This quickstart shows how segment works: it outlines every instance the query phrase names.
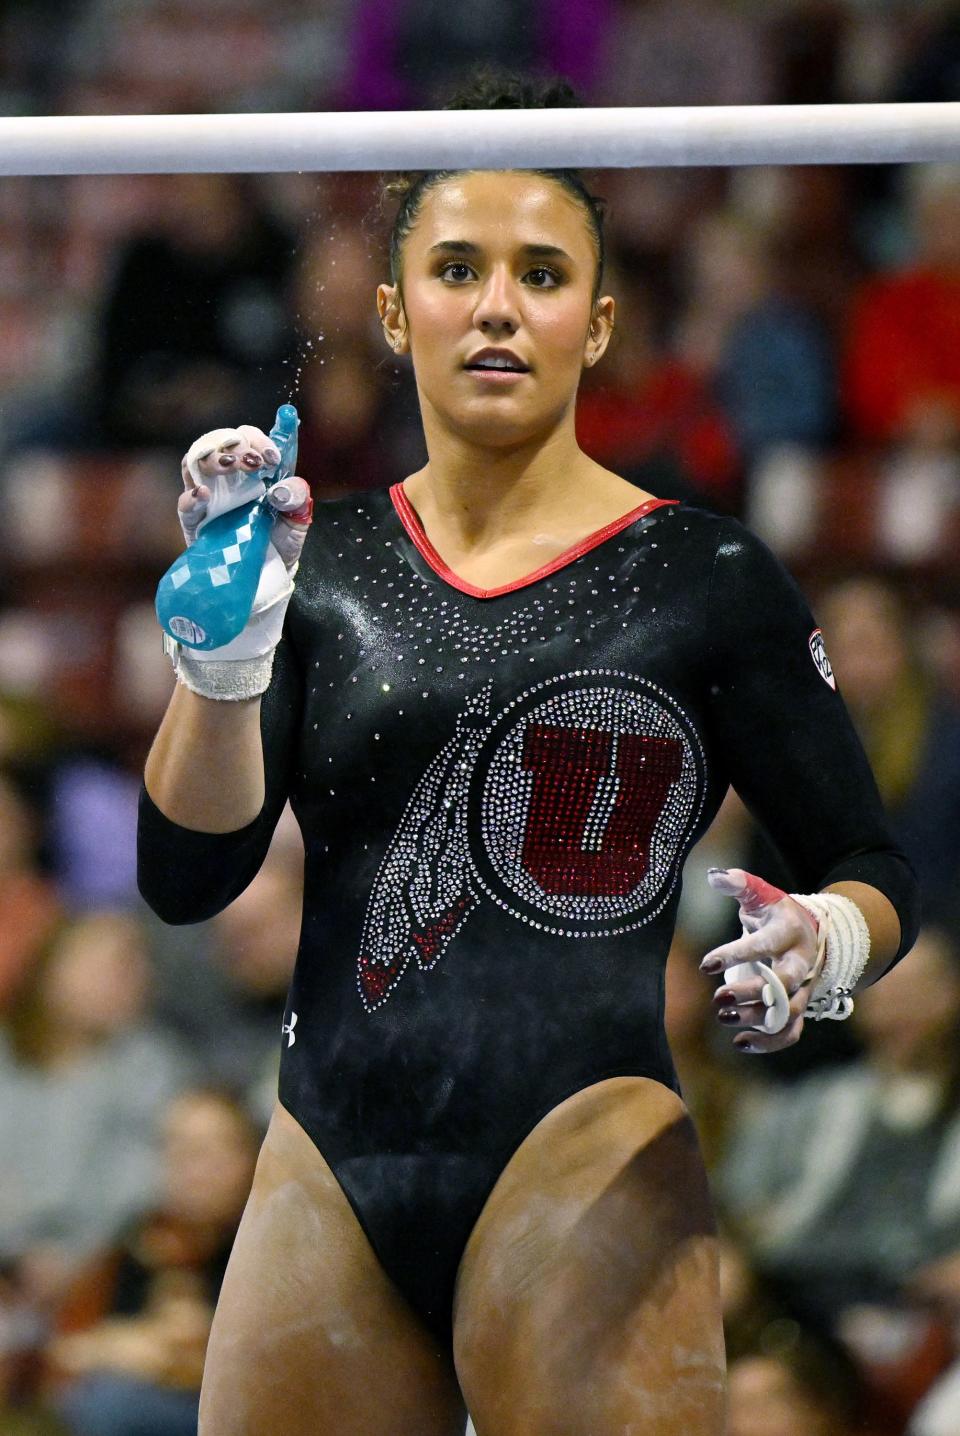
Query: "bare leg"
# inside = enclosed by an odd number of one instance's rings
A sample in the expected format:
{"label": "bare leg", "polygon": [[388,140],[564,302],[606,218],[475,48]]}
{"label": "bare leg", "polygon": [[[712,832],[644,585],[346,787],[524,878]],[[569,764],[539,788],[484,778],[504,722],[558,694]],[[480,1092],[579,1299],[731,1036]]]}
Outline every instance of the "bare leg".
{"label": "bare leg", "polygon": [[614,1078],[582,1091],[550,1113],[517,1150],[494,1189],[466,1248],[458,1282],[455,1321],[455,1353],[458,1375],[479,1436],[679,1436],[722,1436],[724,1425],[724,1360],[716,1247],[706,1181],[692,1125],[679,1098],[658,1083],[640,1078]]}
{"label": "bare leg", "polygon": [[420,1323],[384,1273],[336,1180],[308,1137],[290,1115],[278,1105],[263,1146],[252,1189],[227,1271],[209,1343],[200,1408],[200,1436],[453,1436],[462,1436],[466,1417],[450,1358]]}

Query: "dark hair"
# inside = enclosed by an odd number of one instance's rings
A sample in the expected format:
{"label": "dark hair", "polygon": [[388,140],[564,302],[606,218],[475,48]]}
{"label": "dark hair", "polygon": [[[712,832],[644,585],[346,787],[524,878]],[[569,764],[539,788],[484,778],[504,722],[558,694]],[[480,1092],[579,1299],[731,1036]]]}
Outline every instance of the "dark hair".
{"label": "dark hair", "polygon": [[[472,72],[471,78],[446,101],[443,108],[450,110],[577,108],[581,103],[569,83],[557,77],[541,78],[524,77],[505,70],[482,67]],[[389,256],[392,283],[398,283],[401,273],[401,250],[418,217],[424,196],[429,190],[453,176],[466,171],[449,169],[423,172],[401,172],[383,183],[381,202],[400,200],[390,233]],[[528,172],[554,180],[575,199],[585,214],[596,249],[597,262],[593,294],[594,302],[599,296],[605,263],[604,218],[604,200],[590,192],[580,172],[572,169],[532,169]]]}

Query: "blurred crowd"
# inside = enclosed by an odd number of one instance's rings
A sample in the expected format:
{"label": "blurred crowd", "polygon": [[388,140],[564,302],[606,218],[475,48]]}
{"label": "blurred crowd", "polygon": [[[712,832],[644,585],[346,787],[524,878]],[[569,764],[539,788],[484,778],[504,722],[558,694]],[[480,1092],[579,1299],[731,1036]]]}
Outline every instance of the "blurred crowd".
{"label": "blurred crowd", "polygon": [[[260,877],[222,916],[193,928],[165,928],[136,895],[134,817],[143,758],[173,685],[151,609],[157,579],[181,547],[175,511],[180,455],[197,433],[224,422],[269,423],[278,402],[293,400],[303,416],[300,469],[320,499],[399,480],[424,461],[411,369],[385,349],[374,306],[388,224],[375,175],[0,179],[0,1041],[0,1430],[18,1436],[175,1436],[195,1430],[197,1390],[213,1303],[275,1091],[282,1006],[299,934],[302,845],[287,813]],[[922,877],[925,923],[915,954],[860,1000],[851,1024],[810,1026],[800,1046],[773,1060],[735,1059],[711,1020],[698,955],[729,933],[729,917],[702,880],[708,863],[740,863],[790,886],[777,855],[733,797],[691,860],[668,984],[671,1041],[711,1172],[721,1222],[733,1436],[955,1436],[960,1429],[960,578],[960,166],[811,168],[597,172],[589,181],[607,203],[610,291],[619,300],[615,343],[583,385],[577,421],[583,448],[642,488],[742,517],[782,555],[806,589],[898,835]],[[480,7],[402,0],[23,0],[0,10],[0,112],[7,114],[384,109],[437,105],[477,60],[566,75],[591,104],[696,105],[960,99],[960,4],[928,0],[488,0]]]}

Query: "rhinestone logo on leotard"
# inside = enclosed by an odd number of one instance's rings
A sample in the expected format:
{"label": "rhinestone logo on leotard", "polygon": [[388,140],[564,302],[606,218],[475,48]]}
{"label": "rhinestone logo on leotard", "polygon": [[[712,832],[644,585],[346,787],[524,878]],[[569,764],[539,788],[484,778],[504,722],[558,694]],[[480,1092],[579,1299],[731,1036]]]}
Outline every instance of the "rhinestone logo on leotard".
{"label": "rhinestone logo on leotard", "polygon": [[383,860],[368,905],[358,966],[358,989],[369,1011],[383,1005],[412,962],[423,972],[435,966],[470,915],[486,897],[535,930],[565,938],[615,936],[640,926],[661,912],[675,886],[687,840],[697,823],[705,797],[705,761],[696,730],[675,700],[647,679],[612,670],[583,670],[534,684],[496,715],[490,716],[491,683],[467,703],[453,736],[420,779]]}
{"label": "rhinestone logo on leotard", "polygon": [[677,880],[684,839],[696,824],[705,796],[703,752],[695,728],[671,696],[645,679],[624,673],[578,672],[537,685],[511,704],[494,723],[474,768],[469,807],[470,851],[477,879],[484,892],[513,916],[541,931],[564,937],[615,936],[647,923],[663,909]]}

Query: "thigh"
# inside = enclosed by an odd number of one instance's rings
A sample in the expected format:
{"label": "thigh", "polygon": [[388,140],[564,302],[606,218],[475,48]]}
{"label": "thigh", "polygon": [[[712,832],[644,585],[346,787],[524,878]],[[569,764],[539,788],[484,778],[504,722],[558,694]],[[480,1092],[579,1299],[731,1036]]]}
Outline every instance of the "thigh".
{"label": "thigh", "polygon": [[227,1269],[209,1342],[200,1405],[200,1436],[408,1436],[462,1436],[465,1416],[449,1353],[443,1352],[385,1275],[331,1171],[295,1120],[278,1106],[264,1143],[250,1196]]}
{"label": "thigh", "polygon": [[644,1436],[721,1436],[724,1428],[724,1362],[716,1240],[705,1175],[692,1123],[680,1099],[660,1084],[640,1078],[616,1078],[580,1092],[549,1114],[522,1144],[499,1179],[470,1239],[460,1268],[455,1313],[455,1357],[461,1385],[479,1436],[614,1436],[643,1431]]}

